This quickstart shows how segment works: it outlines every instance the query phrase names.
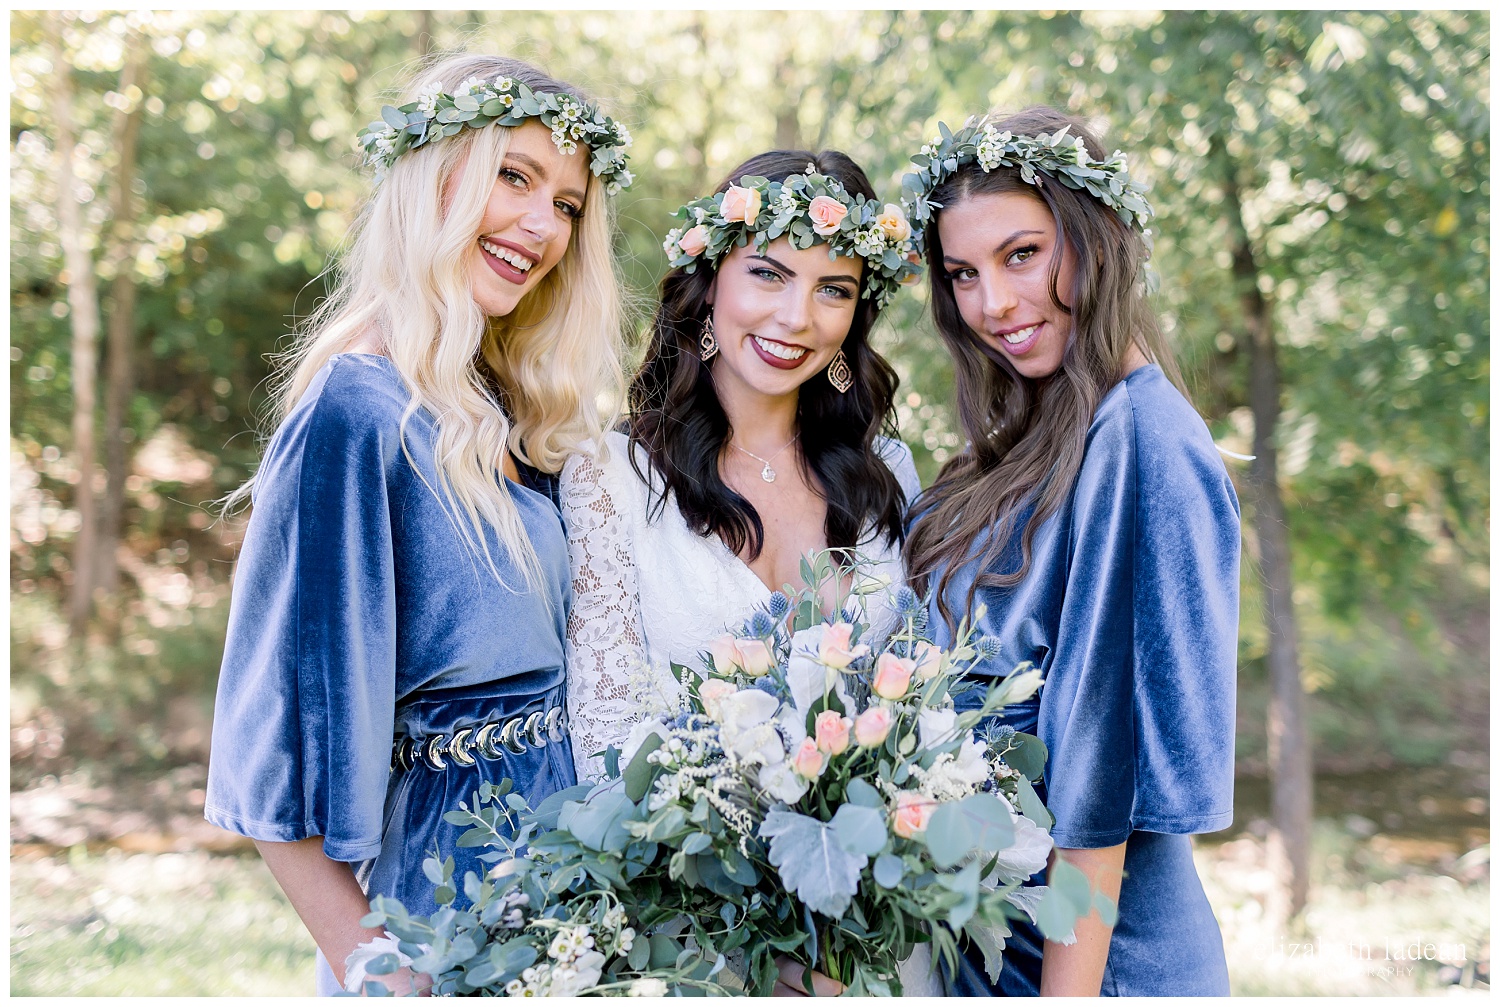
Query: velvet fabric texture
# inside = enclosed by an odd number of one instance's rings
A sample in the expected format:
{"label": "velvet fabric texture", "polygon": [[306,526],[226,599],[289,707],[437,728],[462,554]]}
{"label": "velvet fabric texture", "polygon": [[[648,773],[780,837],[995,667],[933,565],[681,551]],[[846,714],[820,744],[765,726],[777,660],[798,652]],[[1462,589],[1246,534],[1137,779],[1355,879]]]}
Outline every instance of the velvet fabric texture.
{"label": "velvet fabric texture", "polygon": [[[974,601],[986,607],[977,629],[997,639],[1002,651],[975,671],[984,685],[1028,661],[1045,675],[1044,687],[1030,701],[1006,712],[1002,722],[1039,736],[1050,751],[1041,793],[1056,821],[1051,834],[1059,848],[1094,849],[1127,843],[1124,879],[1102,992],[1109,995],[1228,995],[1222,938],[1192,863],[1189,834],[1219,831],[1231,823],[1232,807],[1240,538],[1239,503],[1204,422],[1155,364],[1137,369],[1105,395],[1088,432],[1085,455],[1072,495],[1036,532],[1031,570],[1021,583],[1009,589],[980,588]],[[1029,921],[1015,923],[999,985],[991,989],[975,951],[949,983],[953,995],[1037,995],[1042,938]],[[953,578],[946,600],[959,613],[976,573],[972,565]],[[995,571],[1014,571],[1021,564],[1019,527]],[[943,645],[949,632],[934,603],[929,615]],[[961,706],[978,706],[979,695],[972,692]]]}
{"label": "velvet fabric texture", "polygon": [[255,839],[286,842],[321,836],[328,857],[352,863],[367,893],[398,897],[413,914],[433,912],[433,887],[421,871],[422,858],[435,849],[455,856],[459,882],[466,870],[481,870],[475,849],[457,849],[458,829],[440,821],[483,782],[507,778],[533,804],[576,781],[567,739],[473,765],[391,770],[392,741],[403,736],[424,737],[564,704],[564,633],[572,590],[554,478],[532,471],[507,485],[540,561],[543,581],[532,591],[490,528],[484,533],[500,579],[458,531],[457,519],[440,501],[432,416],[420,409],[402,422],[410,397],[392,362],[380,355],[344,354],[331,358],[268,445],[234,582],[228,634],[216,701],[205,815],[211,823]]}

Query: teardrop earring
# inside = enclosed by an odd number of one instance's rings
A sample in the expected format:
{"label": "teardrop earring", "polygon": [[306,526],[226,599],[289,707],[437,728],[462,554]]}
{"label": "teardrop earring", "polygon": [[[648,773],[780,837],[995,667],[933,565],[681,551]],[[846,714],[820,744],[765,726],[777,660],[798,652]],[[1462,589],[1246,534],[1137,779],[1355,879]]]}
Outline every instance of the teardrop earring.
{"label": "teardrop earring", "polygon": [[828,366],[826,374],[830,383],[840,394],[846,393],[853,385],[853,376],[846,357],[842,349],[840,349]]}
{"label": "teardrop earring", "polygon": [[710,313],[705,320],[699,342],[700,349],[699,354],[702,361],[709,362],[719,351],[720,347],[715,337],[712,313]]}

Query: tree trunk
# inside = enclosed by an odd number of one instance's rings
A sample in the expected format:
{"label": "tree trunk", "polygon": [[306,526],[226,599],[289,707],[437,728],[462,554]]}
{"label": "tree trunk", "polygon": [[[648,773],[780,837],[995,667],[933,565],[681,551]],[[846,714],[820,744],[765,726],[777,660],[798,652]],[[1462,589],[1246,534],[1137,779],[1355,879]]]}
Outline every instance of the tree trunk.
{"label": "tree trunk", "polygon": [[1310,880],[1310,850],[1313,803],[1313,779],[1292,594],[1291,553],[1284,506],[1278,484],[1275,433],[1280,411],[1280,380],[1270,306],[1257,284],[1260,273],[1242,215],[1234,161],[1220,151],[1227,213],[1231,233],[1233,274],[1244,317],[1243,341],[1249,366],[1249,398],[1254,421],[1253,454],[1248,475],[1268,641],[1267,665],[1271,687],[1267,723],[1273,830],[1268,841],[1269,866],[1278,885],[1269,909],[1272,918],[1285,923],[1298,915],[1307,903]]}
{"label": "tree trunk", "polygon": [[70,66],[61,39],[63,14],[57,17],[57,42],[54,53],[56,72],[53,93],[53,108],[59,236],[64,253],[72,334],[70,366],[74,396],[72,426],[74,457],[78,472],[75,505],[81,521],[72,557],[72,584],[68,609],[70,629],[75,640],[82,640],[91,610],[97,524],[94,485],[96,454],[95,427],[99,312],[92,254],[84,247],[82,225],[73,161],[75,137],[72,119],[73,91]]}
{"label": "tree trunk", "polygon": [[96,584],[111,595],[118,589],[119,569],[116,552],[123,534],[124,485],[128,470],[127,432],[129,403],[133,392],[134,314],[136,291],[132,261],[137,247],[133,237],[136,201],[132,187],[136,171],[136,149],[144,102],[145,68],[144,40],[134,32],[127,40],[127,58],[121,73],[119,93],[134,104],[127,112],[122,112],[116,121],[113,140],[119,157],[112,196],[113,261],[115,269],[108,323],[108,369],[105,396],[105,452],[106,488],[100,512]]}

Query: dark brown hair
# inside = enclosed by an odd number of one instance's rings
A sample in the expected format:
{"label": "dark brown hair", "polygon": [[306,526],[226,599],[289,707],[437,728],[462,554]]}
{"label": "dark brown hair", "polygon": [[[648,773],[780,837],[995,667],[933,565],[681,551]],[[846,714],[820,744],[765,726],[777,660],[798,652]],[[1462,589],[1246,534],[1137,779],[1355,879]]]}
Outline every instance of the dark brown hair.
{"label": "dark brown hair", "polygon": [[[937,210],[925,233],[935,326],[954,360],[958,414],[969,446],[947,463],[925,495],[905,546],[910,581],[921,594],[936,573],[938,608],[950,627],[957,621],[945,594],[959,568],[977,560],[977,572],[964,603],[964,612],[972,609],[978,588],[1014,586],[1029,572],[1034,533],[1070,494],[1083,458],[1087,432],[1101,399],[1123,376],[1129,349],[1136,346],[1181,388],[1181,378],[1146,299],[1143,280],[1147,250],[1140,235],[1100,200],[1039,171],[1035,185],[1024,180],[1017,168],[1001,167],[987,173],[970,163],[936,188],[930,198],[947,208],[981,194],[1024,193],[1046,204],[1059,234],[1050,262],[1051,300],[1073,319],[1060,369],[1043,379],[1024,378],[1005,355],[982,342],[962,319],[943,260]],[[1043,105],[1010,115],[986,117],[997,129],[1028,137],[1069,127],[1072,135],[1082,137],[1094,159],[1108,154],[1083,121]],[[1009,545],[1024,514],[1018,568],[1002,572],[992,571]],[[1075,265],[1071,291],[1057,289],[1064,247],[1073,254]]]}
{"label": "dark brown hair", "polygon": [[[717,534],[732,551],[756,558],[763,547],[764,525],[751,503],[722,482],[718,462],[732,431],[715,391],[710,368],[699,356],[699,340],[711,309],[706,299],[716,271],[701,265],[691,274],[675,268],[665,276],[644,362],[629,390],[631,444],[644,447],[652,472],[642,472],[632,451],[632,463],[650,489],[649,516],[658,517],[670,492],[689,527],[698,535]],[[899,378],[891,367],[869,344],[869,332],[879,312],[872,299],[860,298],[842,348],[854,378],[851,389],[840,394],[820,375],[799,388],[796,420],[802,461],[811,472],[826,501],[825,537],[830,549],[851,550],[869,525],[893,543],[901,541],[904,495],[894,474],[875,449],[876,437],[894,432],[893,401]],[[814,164],[818,172],[838,180],[848,192],[874,199],[876,194],[862,168],[839,151],[774,150],[751,157],[729,173],[714,192],[723,192],[748,174],[779,181]]]}

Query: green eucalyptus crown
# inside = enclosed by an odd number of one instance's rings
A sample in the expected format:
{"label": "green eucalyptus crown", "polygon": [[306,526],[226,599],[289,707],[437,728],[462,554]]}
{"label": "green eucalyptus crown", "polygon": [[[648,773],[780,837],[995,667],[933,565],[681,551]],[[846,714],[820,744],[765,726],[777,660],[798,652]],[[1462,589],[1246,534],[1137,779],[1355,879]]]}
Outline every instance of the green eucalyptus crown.
{"label": "green eucalyptus crown", "polygon": [[771,242],[785,235],[798,250],[820,242],[828,244],[830,259],[842,255],[862,257],[866,265],[862,297],[875,299],[877,308],[884,308],[899,287],[916,282],[921,272],[921,258],[913,231],[901,207],[849,193],[837,179],[822,174],[810,163],[804,174],[794,174],[781,181],[746,175],[725,191],[689,202],[671,215],[683,224],[669,231],[662,246],[671,266],[694,272],[700,260],[715,266],[729,250],[754,242],[756,250],[763,253]]}
{"label": "green eucalyptus crown", "polygon": [[903,177],[903,204],[912,220],[925,227],[941,204],[930,202],[932,192],[966,165],[977,163],[986,174],[1002,166],[1017,168],[1025,182],[1036,185],[1038,174],[1045,174],[1074,189],[1086,191],[1114,210],[1124,223],[1139,230],[1150,253],[1152,233],[1147,225],[1155,213],[1146,199],[1147,184],[1130,176],[1124,154],[1117,150],[1105,160],[1093,160],[1082,137],[1070,136],[1067,124],[1050,135],[1018,136],[972,117],[959,132],[953,134],[944,123],[939,123],[940,135],[910,159],[918,170]]}
{"label": "green eucalyptus crown", "polygon": [[601,112],[597,107],[570,94],[534,91],[512,77],[501,75],[489,81],[475,75],[464,80],[451,96],[441,91],[440,81],[429,82],[416,100],[398,107],[383,105],[381,121],[371,123],[356,141],[376,168],[377,183],[401,154],[468,129],[480,129],[490,125],[517,126],[534,117],[550,128],[555,146],[564,155],[575,153],[580,141],[592,150],[590,171],[605,182],[607,193],[614,194],[633,183],[634,176],[626,167],[626,150],[633,141],[627,128]]}

